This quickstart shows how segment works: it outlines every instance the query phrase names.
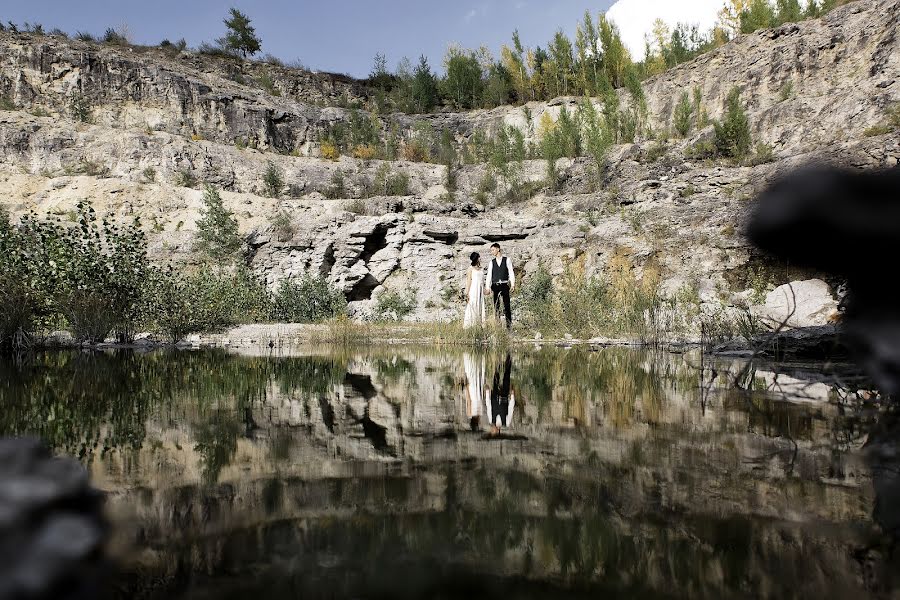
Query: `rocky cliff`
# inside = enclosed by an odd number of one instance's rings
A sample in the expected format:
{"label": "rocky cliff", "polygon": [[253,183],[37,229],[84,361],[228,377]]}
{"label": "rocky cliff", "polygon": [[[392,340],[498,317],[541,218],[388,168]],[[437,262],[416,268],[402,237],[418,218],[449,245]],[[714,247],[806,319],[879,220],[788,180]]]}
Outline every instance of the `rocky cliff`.
{"label": "rocky cliff", "polygon": [[[30,34],[0,34],[0,93],[8,110],[0,111],[0,200],[16,215],[31,210],[65,217],[82,198],[116,218],[142,217],[158,257],[190,261],[204,182],[221,187],[227,206],[234,211],[251,250],[251,265],[273,285],[286,276],[307,272],[321,273],[344,290],[356,311],[365,312],[385,289],[417,289],[418,319],[451,318],[459,311],[452,297],[462,284],[468,254],[500,240],[528,274],[542,261],[557,274],[575,260],[590,274],[624,266],[637,281],[651,271],[670,293],[686,285],[696,286],[704,302],[726,301],[749,286],[748,275],[759,263],[742,236],[742,224],[754,193],[779,173],[813,159],[862,168],[896,165],[900,155],[899,132],[866,136],[900,97],[900,0],[860,0],[833,11],[827,17],[742,36],[725,46],[645,82],[649,129],[657,133],[670,128],[674,104],[683,91],[700,90],[704,109],[713,120],[721,115],[726,95],[733,86],[741,87],[755,142],[770,144],[775,161],[753,167],[687,159],[685,148],[711,135],[711,126],[666,143],[645,139],[612,148],[602,180],[596,181],[589,159],[559,160],[560,190],[543,190],[544,161],[525,161],[517,186],[535,184],[529,198],[514,203],[503,200],[504,184],[484,194],[486,164],[459,167],[449,191],[447,167],[422,162],[319,158],[319,139],[328,128],[351,119],[351,112],[335,105],[365,99],[366,88],[351,80],[281,67],[157,50],[111,47]],[[550,102],[464,113],[382,116],[383,128],[407,136],[421,121],[449,131],[460,144],[478,129],[495,130],[502,122],[521,128],[530,142],[544,113],[554,116],[577,99],[561,98]],[[378,171],[406,175],[409,182],[404,196],[371,196]],[[263,197],[263,174],[270,163],[282,170],[286,185],[279,198]],[[768,284],[783,284],[791,274],[772,270]],[[75,117],[88,108],[91,123]]]}

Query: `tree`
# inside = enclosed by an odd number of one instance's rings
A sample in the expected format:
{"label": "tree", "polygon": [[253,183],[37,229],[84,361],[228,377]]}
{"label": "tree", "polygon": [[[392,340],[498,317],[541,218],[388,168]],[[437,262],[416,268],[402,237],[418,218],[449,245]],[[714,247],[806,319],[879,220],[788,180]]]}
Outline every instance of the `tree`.
{"label": "tree", "polygon": [[576,31],[576,44],[578,56],[578,74],[580,87],[585,95],[596,95],[598,90],[599,40],[597,32],[589,12],[585,11],[582,24],[578,25]]}
{"label": "tree", "polygon": [[737,158],[742,158],[750,152],[751,138],[748,119],[740,101],[740,90],[736,87],[730,91],[727,99],[725,116],[722,121],[714,123],[714,142],[718,153],[722,156]]}
{"label": "tree", "polygon": [[413,73],[411,96],[416,112],[422,113],[427,112],[433,108],[437,103],[439,96],[437,79],[431,70],[426,57],[421,54],[419,62]]}
{"label": "tree", "polygon": [[555,35],[549,47],[551,59],[554,65],[556,78],[556,95],[569,95],[571,88],[575,78],[573,52],[573,48],[571,42],[562,30],[558,30]]}
{"label": "tree", "polygon": [[369,80],[372,85],[386,91],[389,89],[391,81],[391,76],[387,68],[386,58],[383,53],[377,53],[374,58],[372,71],[369,75]]}
{"label": "tree", "polygon": [[518,100],[523,103],[533,99],[531,92],[531,77],[527,70],[524,56],[525,52],[523,47],[517,30],[515,30],[512,37],[513,45],[512,49],[505,45],[501,49],[501,61],[511,77],[512,84],[517,96]]}
{"label": "tree", "polygon": [[740,16],[742,12],[748,8],[751,0],[727,0],[725,4],[718,14],[721,27],[732,35],[741,32],[741,23]]}
{"label": "tree", "polygon": [[490,66],[485,84],[483,95],[484,104],[488,107],[494,107],[507,104],[511,102],[513,92],[512,79],[509,72],[503,64],[499,63],[495,63]]}
{"label": "tree", "polygon": [[233,213],[225,208],[220,194],[213,186],[207,185],[203,196],[204,208],[201,219],[197,221],[198,235],[197,247],[200,251],[206,254],[215,261],[233,259],[242,245],[242,241],[238,233],[238,225]]}
{"label": "tree", "polygon": [[448,50],[444,62],[446,74],[442,87],[445,97],[449,98],[458,108],[474,108],[477,104],[482,95],[483,82],[482,77],[482,69],[473,52],[452,45]]}
{"label": "tree", "polygon": [[798,0],[776,0],[777,18],[777,23],[799,22],[803,17],[803,9]]}
{"label": "tree", "polygon": [[610,83],[616,88],[623,87],[627,71],[632,64],[630,55],[622,40],[617,26],[602,15],[598,18],[599,28],[599,38],[602,49],[602,65]]}
{"label": "tree", "polygon": [[681,137],[685,137],[689,133],[693,118],[693,107],[689,95],[687,91],[683,91],[675,108],[673,117],[674,127]]}
{"label": "tree", "polygon": [[774,9],[768,0],[750,0],[746,8],[740,14],[740,29],[741,33],[751,33],[758,30],[774,26],[776,23],[776,15]]}
{"label": "tree", "polygon": [[408,57],[403,57],[398,64],[395,73],[395,84],[391,91],[391,98],[397,109],[407,113],[415,111],[415,105],[413,97],[413,67],[411,62]]}
{"label": "tree", "polygon": [[271,161],[267,163],[267,167],[263,177],[264,194],[268,197],[272,198],[276,198],[280,196],[284,188],[284,180],[281,170]]}
{"label": "tree", "polygon": [[249,17],[235,8],[229,10],[230,17],[223,20],[228,30],[224,37],[217,40],[220,46],[226,51],[239,54],[244,58],[254,55],[261,50],[261,40],[255,35],[255,29],[251,24]]}

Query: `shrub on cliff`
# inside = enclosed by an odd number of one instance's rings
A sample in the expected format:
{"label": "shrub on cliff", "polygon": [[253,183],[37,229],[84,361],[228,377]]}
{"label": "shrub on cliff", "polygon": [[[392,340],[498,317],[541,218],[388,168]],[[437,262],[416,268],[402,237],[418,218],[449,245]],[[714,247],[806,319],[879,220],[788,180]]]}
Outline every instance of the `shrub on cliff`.
{"label": "shrub on cliff", "polygon": [[691,125],[693,121],[693,108],[688,92],[683,91],[675,108],[673,118],[673,124],[675,129],[681,137],[686,137],[690,130]]}
{"label": "shrub on cliff", "polygon": [[226,51],[237,54],[243,57],[252,56],[259,52],[261,48],[261,40],[256,34],[248,16],[235,8],[231,8],[229,12],[230,16],[223,20],[228,30],[225,36],[216,40],[220,47]]}
{"label": "shrub on cliff", "polygon": [[726,103],[726,111],[722,121],[714,123],[714,144],[720,156],[735,158],[743,158],[749,153],[751,146],[751,136],[748,119],[740,100],[740,90],[735,87],[730,91]]}
{"label": "shrub on cliff", "polygon": [[376,321],[385,321],[392,322],[401,321],[415,310],[417,305],[417,300],[416,296],[417,290],[413,289],[408,289],[402,292],[388,289],[383,291],[377,300],[373,312],[373,316]]}
{"label": "shrub on cliff", "polygon": [[280,197],[284,189],[284,181],[282,171],[275,164],[269,161],[263,176],[263,191],[265,196],[272,198],[276,198]]}
{"label": "shrub on cliff", "polygon": [[331,287],[323,277],[314,277],[307,275],[300,278],[283,280],[274,296],[272,318],[277,322],[300,323],[310,323],[319,322],[346,314],[347,302],[342,292]]}
{"label": "shrub on cliff", "polygon": [[238,233],[238,225],[233,213],[225,208],[218,190],[211,186],[207,185],[204,193],[203,200],[205,206],[201,218],[197,223],[198,230],[196,248],[214,261],[233,260],[243,245],[242,240]]}

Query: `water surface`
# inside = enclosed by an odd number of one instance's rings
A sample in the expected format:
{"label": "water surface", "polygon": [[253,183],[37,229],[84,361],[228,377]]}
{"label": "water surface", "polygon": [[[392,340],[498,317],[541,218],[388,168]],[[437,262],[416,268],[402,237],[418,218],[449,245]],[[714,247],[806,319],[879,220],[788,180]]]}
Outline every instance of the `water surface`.
{"label": "water surface", "polygon": [[125,572],[116,586],[121,596],[217,598],[275,597],[597,597],[863,597],[889,594],[894,583],[880,525],[873,517],[877,474],[861,449],[880,411],[862,404],[816,371],[758,365],[641,349],[519,349],[507,353],[412,348],[296,349],[289,355],[263,351],[243,355],[212,351],[38,354],[19,367],[0,362],[0,434],[38,434],[60,451],[80,458],[89,467],[95,484],[109,494],[108,508],[118,530],[113,546]]}

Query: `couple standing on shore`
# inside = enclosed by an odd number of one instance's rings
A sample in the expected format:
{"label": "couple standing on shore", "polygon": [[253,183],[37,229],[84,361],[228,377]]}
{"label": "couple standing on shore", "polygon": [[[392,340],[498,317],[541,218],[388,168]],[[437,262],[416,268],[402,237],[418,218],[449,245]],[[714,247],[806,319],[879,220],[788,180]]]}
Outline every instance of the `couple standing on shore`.
{"label": "couple standing on shore", "polygon": [[495,316],[499,319],[501,302],[502,302],[507,328],[511,327],[512,318],[510,302],[510,295],[515,289],[515,274],[511,260],[502,254],[499,244],[493,243],[490,248],[492,258],[489,263],[486,276],[481,263],[479,252],[473,252],[470,256],[471,265],[467,273],[465,295],[467,302],[463,324],[465,328],[480,326],[485,323],[485,295],[493,295]]}

